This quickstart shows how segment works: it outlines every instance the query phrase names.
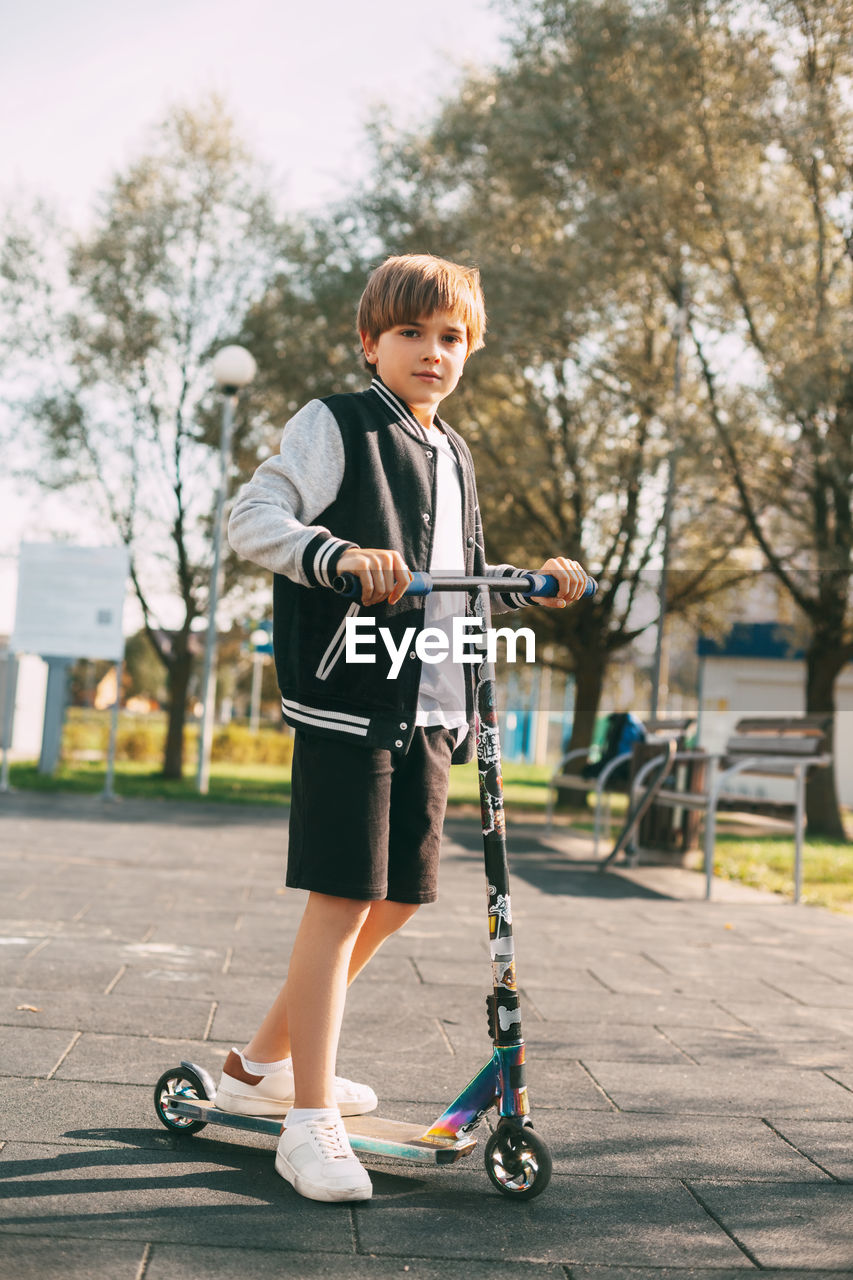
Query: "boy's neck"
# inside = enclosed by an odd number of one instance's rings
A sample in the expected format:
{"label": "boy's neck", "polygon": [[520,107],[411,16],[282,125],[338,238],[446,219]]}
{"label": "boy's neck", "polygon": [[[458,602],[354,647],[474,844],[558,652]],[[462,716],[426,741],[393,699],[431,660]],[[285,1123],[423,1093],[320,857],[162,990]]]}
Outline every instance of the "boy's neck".
{"label": "boy's neck", "polygon": [[409,410],[422,427],[429,431],[433,431],[443,435],[445,434],[437,413],[433,414],[431,417],[424,411],[419,411],[416,407],[407,404]]}

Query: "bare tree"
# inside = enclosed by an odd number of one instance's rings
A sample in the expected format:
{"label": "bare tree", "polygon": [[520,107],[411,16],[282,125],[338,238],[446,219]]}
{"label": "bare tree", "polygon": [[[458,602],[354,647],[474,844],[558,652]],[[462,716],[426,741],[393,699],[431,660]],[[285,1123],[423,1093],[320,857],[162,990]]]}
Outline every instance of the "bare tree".
{"label": "bare tree", "polygon": [[45,225],[11,226],[3,242],[0,268],[8,285],[6,304],[19,358],[15,383],[18,416],[23,414],[42,442],[36,476],[46,486],[63,487],[104,515],[131,552],[131,577],[149,638],[167,673],[169,720],[163,770],[166,777],[181,777],[184,723],[193,661],[192,628],[207,606],[210,519],[214,504],[216,459],[207,359],[220,344],[238,337],[241,320],[252,300],[263,292],[276,258],[276,227],[267,193],[223,105],[214,98],[197,109],[175,109],[157,130],[148,151],[112,180],[84,236],[63,236],[61,261],[47,259],[39,233]]}

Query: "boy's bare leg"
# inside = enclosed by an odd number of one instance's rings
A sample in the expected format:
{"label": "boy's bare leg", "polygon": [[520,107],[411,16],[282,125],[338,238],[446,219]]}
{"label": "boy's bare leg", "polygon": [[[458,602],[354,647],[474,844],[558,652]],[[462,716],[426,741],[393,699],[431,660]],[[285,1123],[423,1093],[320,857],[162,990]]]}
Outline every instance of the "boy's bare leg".
{"label": "boy's bare leg", "polygon": [[311,893],[291,956],[286,987],[287,1018],[293,1050],[294,1104],[296,1108],[336,1107],[334,1079],[338,1042],[344,1009],[350,959],[359,932],[369,911],[369,903]]}
{"label": "boy's bare leg", "polygon": [[292,951],[286,982],[244,1053],[247,1058],[260,1062],[278,1061],[290,1054],[292,1042],[299,1046],[294,1064],[295,1106],[307,1108],[334,1107],[334,1066],[345,998],[350,958],[360,929],[369,912],[370,903],[311,892],[309,896]]}
{"label": "boy's bare leg", "polygon": [[370,911],[360,930],[351,956],[347,981],[350,983],[365,966],[386,939],[403,926],[417,912],[417,904],[407,904],[384,900],[371,902]]}
{"label": "boy's bare leg", "polygon": [[[328,1070],[324,1064],[332,1060],[327,1083],[330,1088],[334,1075],[334,1064],[347,986],[392,933],[396,932],[415,912],[418,906],[381,900],[368,903],[311,893],[295,940],[287,980],[245,1051],[245,1057],[258,1062],[276,1062],[291,1054],[291,1035],[309,1047],[308,1071]],[[301,1097],[298,1084],[304,1073],[304,1051],[294,1066],[297,1097]],[[326,1101],[299,1103],[303,1106],[319,1107],[333,1104]]]}

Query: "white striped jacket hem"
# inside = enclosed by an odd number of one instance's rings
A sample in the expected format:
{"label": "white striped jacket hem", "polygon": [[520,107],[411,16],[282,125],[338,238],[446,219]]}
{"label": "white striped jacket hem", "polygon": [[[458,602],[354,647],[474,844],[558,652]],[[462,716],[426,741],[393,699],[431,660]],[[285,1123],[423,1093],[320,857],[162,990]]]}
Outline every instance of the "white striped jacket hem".
{"label": "white striped jacket hem", "polygon": [[370,722],[369,718],[306,705],[282,696],[281,703],[285,717],[302,723],[363,737],[367,736]]}

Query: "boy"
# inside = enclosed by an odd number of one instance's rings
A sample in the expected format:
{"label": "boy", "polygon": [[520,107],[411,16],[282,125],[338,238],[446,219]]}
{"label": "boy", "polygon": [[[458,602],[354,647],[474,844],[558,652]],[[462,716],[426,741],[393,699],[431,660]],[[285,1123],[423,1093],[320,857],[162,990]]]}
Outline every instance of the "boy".
{"label": "boy", "polygon": [[[235,551],[274,572],[274,646],[284,719],[295,728],[287,885],[309,891],[284,986],[245,1051],[232,1050],[225,1063],[216,1103],[225,1109],[248,1114],[286,1114],[275,1167],[304,1197],[330,1201],[368,1200],[373,1190],[368,1175],[351,1150],[340,1116],[362,1114],[378,1105],[372,1088],[334,1077],[334,1067],[347,987],[387,937],[404,925],[421,903],[435,901],[439,849],[450,766],[473,758],[473,666],[422,663],[411,646],[395,679],[387,679],[390,659],[377,650],[375,664],[346,663],[346,620],[366,609],[391,633],[398,652],[407,626],[450,628],[452,615],[466,613],[467,595],[404,598],[412,568],[507,576],[512,566],[486,566],[471,456],[462,439],[436,415],[440,402],[455,389],[470,354],[484,345],[485,313],[478,272],[424,254],[390,258],[371,275],[359,306],[357,322],[365,359],[375,376],[368,390],[309,402],[285,427],[280,454],[262,464],[235,501],[228,534]],[[587,576],[574,561],[556,558],[541,567],[559,579],[559,597],[537,602],[558,608],[582,595]],[[361,602],[351,605],[327,588],[343,570],[360,578]],[[496,610],[519,607],[528,601],[509,595],[495,597]]]}

